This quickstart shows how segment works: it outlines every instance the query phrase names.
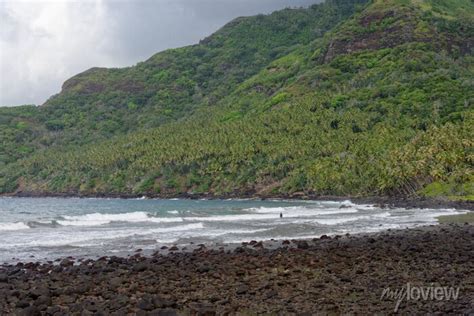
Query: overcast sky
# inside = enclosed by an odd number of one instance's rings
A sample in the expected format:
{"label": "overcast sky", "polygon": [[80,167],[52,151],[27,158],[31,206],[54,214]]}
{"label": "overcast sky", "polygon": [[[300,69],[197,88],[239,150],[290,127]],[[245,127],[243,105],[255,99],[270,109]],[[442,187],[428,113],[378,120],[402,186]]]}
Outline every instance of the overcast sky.
{"label": "overcast sky", "polygon": [[133,65],[162,50],[196,43],[222,26],[235,17],[267,13],[287,7],[307,6],[320,0],[101,0],[93,1],[67,0],[45,1],[0,0],[0,106],[8,106],[26,104],[41,104],[51,95],[59,92],[63,82],[71,76],[95,66],[104,67],[119,67]]}

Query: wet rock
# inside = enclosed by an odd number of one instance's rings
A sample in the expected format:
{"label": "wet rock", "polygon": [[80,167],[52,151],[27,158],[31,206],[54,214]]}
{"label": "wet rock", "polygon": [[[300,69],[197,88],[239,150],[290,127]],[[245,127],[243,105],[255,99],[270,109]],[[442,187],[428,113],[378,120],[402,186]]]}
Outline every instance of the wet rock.
{"label": "wet rock", "polygon": [[17,302],[16,305],[17,308],[25,308],[30,306],[30,302],[26,300],[21,300]]}
{"label": "wet rock", "polygon": [[42,295],[37,298],[34,303],[35,306],[41,306],[43,305],[48,306],[52,304],[52,301],[50,296],[46,295]]}
{"label": "wet rock", "polygon": [[11,269],[8,273],[8,276],[13,276],[21,272],[21,268],[15,268]]}
{"label": "wet rock", "polygon": [[149,311],[153,311],[151,310],[155,309],[155,306],[151,299],[142,299],[137,303],[137,307],[142,310]]}
{"label": "wet rock", "polygon": [[63,271],[63,267],[59,266],[55,266],[52,268],[52,272],[57,273],[59,273]]}
{"label": "wet rock", "polygon": [[125,260],[122,258],[114,256],[113,256],[109,258],[108,263],[109,264],[111,265],[116,264],[121,264],[125,263]]}
{"label": "wet rock", "polygon": [[208,303],[201,303],[195,302],[197,303],[192,303],[189,305],[190,309],[194,314],[202,316],[212,316],[216,315],[216,310],[214,306],[212,304]]}
{"label": "wet rock", "polygon": [[297,244],[297,248],[300,249],[309,249],[309,245],[307,241],[301,240],[302,241],[298,241]]}
{"label": "wet rock", "polygon": [[74,265],[74,262],[68,259],[65,259],[60,262],[60,266],[64,268],[65,267],[69,267]]}
{"label": "wet rock", "polygon": [[94,300],[88,300],[81,304],[83,309],[84,309],[91,312],[95,312],[99,311],[100,308]]}
{"label": "wet rock", "polygon": [[0,283],[8,283],[8,276],[6,274],[2,273],[1,275],[0,273]]}
{"label": "wet rock", "polygon": [[201,273],[205,273],[211,271],[211,267],[209,265],[205,264],[198,266],[196,270]]}
{"label": "wet rock", "polygon": [[141,262],[139,263],[134,265],[133,267],[133,271],[140,272],[142,272],[148,270],[150,267],[148,263],[146,262]]}
{"label": "wet rock", "polygon": [[180,315],[177,310],[173,309],[169,309],[167,308],[165,309],[156,309],[148,313],[150,314],[147,315],[154,316],[176,316]]}
{"label": "wet rock", "polygon": [[245,294],[247,293],[249,289],[247,288],[249,287],[243,284],[239,285],[236,289],[236,294],[240,295]]}
{"label": "wet rock", "polygon": [[51,306],[46,309],[46,314],[49,315],[53,315],[60,314],[61,310],[62,309],[58,306]]}
{"label": "wet rock", "polygon": [[19,290],[18,289],[15,289],[11,290],[9,295],[13,297],[20,297],[21,294]]}
{"label": "wet rock", "polygon": [[18,316],[40,316],[41,314],[37,307],[33,306],[28,306],[30,307],[27,307],[17,313]]}
{"label": "wet rock", "polygon": [[176,306],[176,302],[174,300],[163,298],[159,296],[157,296],[153,298],[153,302],[156,308],[167,308],[174,307]]}
{"label": "wet rock", "polygon": [[30,297],[35,300],[36,299],[41,296],[49,296],[50,293],[48,289],[44,288],[37,288],[30,290],[28,294],[29,296]]}
{"label": "wet rock", "polygon": [[245,252],[245,249],[242,247],[237,247],[234,249],[234,253],[241,253]]}
{"label": "wet rock", "polygon": [[108,305],[109,309],[112,311],[117,311],[124,307],[126,307],[130,302],[129,298],[127,296],[119,294],[119,295],[114,294],[116,295],[111,299],[109,304]]}
{"label": "wet rock", "polygon": [[123,279],[119,277],[114,277],[109,280],[109,284],[113,287],[115,288],[121,286],[123,283]]}

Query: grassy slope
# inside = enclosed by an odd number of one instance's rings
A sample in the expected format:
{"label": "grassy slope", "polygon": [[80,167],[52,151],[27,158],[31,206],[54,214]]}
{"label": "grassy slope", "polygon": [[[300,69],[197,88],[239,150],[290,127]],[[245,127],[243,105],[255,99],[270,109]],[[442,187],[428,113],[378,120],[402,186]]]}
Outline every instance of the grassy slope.
{"label": "grassy slope", "polygon": [[465,17],[472,13],[467,1],[398,1],[378,1],[322,38],[294,48],[290,53],[272,62],[254,76],[235,86],[229,95],[216,101],[217,106],[210,109],[200,108],[191,118],[95,145],[91,144],[77,150],[50,149],[4,169],[4,191],[19,190],[40,192],[169,194],[190,193],[233,194],[253,193],[276,195],[298,192],[339,195],[414,194],[422,190],[425,194],[464,197],[473,196],[473,95],[472,18],[454,18],[458,7],[466,4]]}

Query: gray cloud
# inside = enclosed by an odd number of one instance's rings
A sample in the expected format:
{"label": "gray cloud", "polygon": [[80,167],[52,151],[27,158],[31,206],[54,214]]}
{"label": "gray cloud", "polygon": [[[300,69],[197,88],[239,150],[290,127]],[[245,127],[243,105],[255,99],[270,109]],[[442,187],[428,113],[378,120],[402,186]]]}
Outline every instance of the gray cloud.
{"label": "gray cloud", "polygon": [[150,0],[126,1],[116,0],[76,1],[72,0],[34,1],[3,0],[0,4],[0,106],[27,104],[41,104],[50,96],[59,91],[62,83],[71,76],[94,66],[107,67],[118,67],[129,66],[146,59],[158,51],[196,43],[236,17],[267,13],[287,7],[296,7],[307,6],[320,0]]}

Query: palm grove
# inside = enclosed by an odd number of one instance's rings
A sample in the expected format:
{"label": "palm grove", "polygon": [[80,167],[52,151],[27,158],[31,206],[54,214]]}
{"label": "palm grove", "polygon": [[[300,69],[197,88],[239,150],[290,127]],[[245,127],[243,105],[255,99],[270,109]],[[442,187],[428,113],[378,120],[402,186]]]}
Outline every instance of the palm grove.
{"label": "palm grove", "polygon": [[0,109],[0,192],[43,194],[64,193],[77,195],[120,194],[124,195],[145,194],[164,196],[192,195],[235,196],[362,195],[415,195],[444,196],[455,199],[474,199],[473,149],[474,131],[474,67],[472,51],[474,40],[474,4],[468,0],[419,1],[409,0],[372,1],[358,0],[328,0],[306,9],[286,9],[270,15],[236,19],[197,45],[162,52],[135,66],[121,69],[94,68],[65,81],[61,92],[39,107],[27,106]]}

